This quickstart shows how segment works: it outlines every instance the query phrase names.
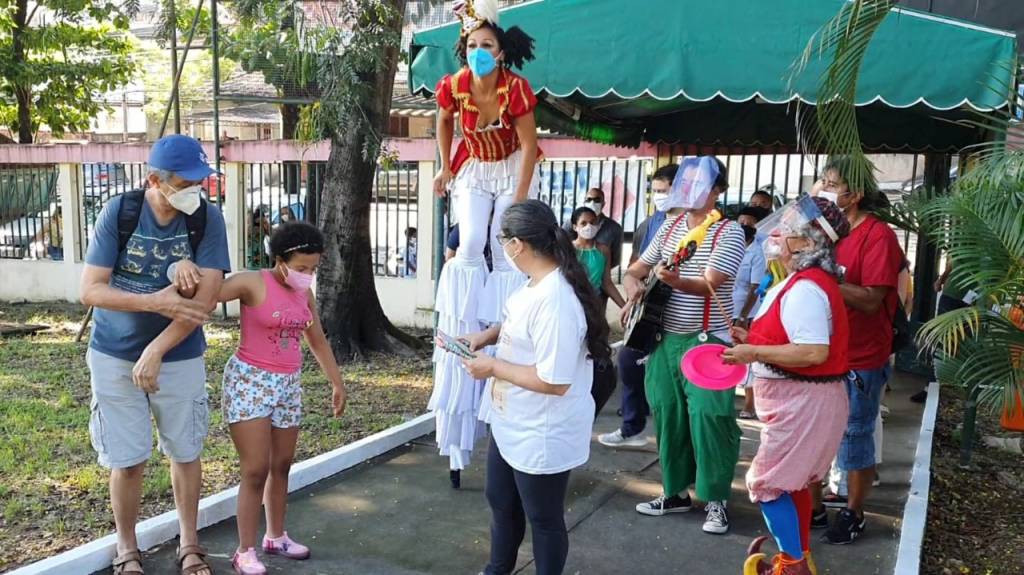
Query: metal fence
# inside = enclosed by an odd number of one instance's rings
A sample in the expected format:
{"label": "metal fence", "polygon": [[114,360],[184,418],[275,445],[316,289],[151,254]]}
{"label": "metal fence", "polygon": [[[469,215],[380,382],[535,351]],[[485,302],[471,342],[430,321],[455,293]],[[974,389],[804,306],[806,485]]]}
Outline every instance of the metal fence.
{"label": "metal fence", "polygon": [[[143,163],[85,163],[80,165],[81,201],[79,208],[81,214],[80,245],[80,256],[83,260],[94,233],[96,222],[103,208],[110,199],[125,192],[145,188],[149,167]],[[222,201],[220,179],[215,176],[205,179],[202,185],[207,199],[217,205]]]}
{"label": "metal fence", "polygon": [[[245,265],[249,270],[267,267],[271,264],[269,238],[275,228],[282,223],[291,220],[302,220],[321,226],[320,208],[326,173],[326,162],[280,162],[276,163],[252,163],[243,165],[243,176],[245,183]],[[417,257],[414,243],[409,241],[418,225],[418,162],[397,162],[386,169],[378,168],[371,192],[370,217],[370,239],[375,275],[401,277],[414,275]]]}
{"label": "metal fence", "polygon": [[[634,229],[649,215],[649,179],[654,170],[654,158],[624,159],[547,160],[540,164],[540,198],[551,206],[560,222],[565,222],[582,202],[588,188],[601,188],[606,194],[606,214],[624,228],[623,263],[627,263]],[[245,267],[252,269],[269,266],[268,236],[286,218],[302,219],[320,225],[319,208],[326,172],[325,162],[244,163],[242,171],[245,214]],[[58,170],[54,165],[0,165],[0,258],[62,258],[62,212],[56,186]],[[406,233],[418,226],[418,163],[399,162],[386,170],[378,169],[371,194],[370,232],[375,274],[400,278],[415,271],[416,252]],[[728,215],[734,215],[758,189],[769,192],[778,206],[808,190],[825,165],[826,156],[778,154],[731,154],[728,148],[691,148],[669,148],[670,156],[677,161],[688,155],[714,153],[726,164],[730,175],[730,188],[720,199]],[[81,257],[85,255],[99,213],[110,197],[144,185],[146,166],[140,163],[88,163],[80,165]],[[900,160],[911,164],[909,180],[878,183],[891,202],[901,202],[911,191],[923,185],[924,162],[922,154]],[[915,262],[917,234],[896,230],[912,267]],[[209,201],[222,202],[220,181],[206,181]],[[955,180],[957,173],[955,157],[950,177]]]}
{"label": "metal fence", "polygon": [[85,163],[80,165],[80,179],[82,192],[80,198],[81,227],[80,258],[84,259],[88,246],[92,239],[99,214],[110,199],[122,193],[143,187],[147,172],[147,165],[140,163]]}
{"label": "metal fence", "polygon": [[[615,275],[619,280],[630,255],[633,232],[652,210],[649,204],[650,175],[654,173],[654,158],[637,158],[625,160],[549,160],[540,164],[541,188],[540,199],[550,205],[561,223],[567,222],[590,188],[602,188],[606,197],[606,215],[621,225],[624,231],[623,261]],[[677,163],[692,154],[714,154],[726,165],[731,187],[719,198],[727,216],[734,217],[758,190],[770,193],[776,207],[807,193],[827,163],[826,155],[772,154],[731,154],[729,148],[680,148],[667,150]],[[924,155],[912,155],[909,159],[911,177],[895,181],[880,181],[878,186],[892,204],[903,202],[912,191],[923,185]],[[893,227],[913,269],[916,260],[917,234]],[[954,158],[952,180],[956,177],[956,162]],[[905,154],[900,161],[907,162],[908,158]]]}
{"label": "metal fence", "polygon": [[11,259],[63,259],[62,238],[62,212],[57,191],[58,168],[53,165],[6,165],[0,165],[0,258]]}

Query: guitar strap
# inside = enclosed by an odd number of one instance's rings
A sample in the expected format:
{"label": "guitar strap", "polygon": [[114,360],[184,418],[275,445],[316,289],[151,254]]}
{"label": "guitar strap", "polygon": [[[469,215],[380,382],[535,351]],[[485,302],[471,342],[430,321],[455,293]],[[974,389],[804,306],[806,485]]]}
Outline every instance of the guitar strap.
{"label": "guitar strap", "polygon": [[[710,322],[710,318],[711,300],[710,296],[705,296],[705,300],[702,325],[703,334],[707,334]],[[724,220],[721,224],[713,236],[711,248],[712,254],[716,246],[719,236],[726,227],[730,220]],[[731,318],[725,318],[727,322]]]}
{"label": "guitar strap", "polygon": [[[677,217],[675,221],[671,224],[663,241],[664,242],[671,242],[672,233],[673,233],[677,225],[685,219],[686,214],[684,212]],[[664,247],[661,249],[664,250]]]}

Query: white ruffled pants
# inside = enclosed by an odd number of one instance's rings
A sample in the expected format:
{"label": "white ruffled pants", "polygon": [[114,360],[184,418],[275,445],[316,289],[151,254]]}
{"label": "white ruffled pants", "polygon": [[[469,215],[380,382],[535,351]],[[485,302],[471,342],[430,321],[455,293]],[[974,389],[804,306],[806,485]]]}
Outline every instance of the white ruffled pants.
{"label": "white ruffled pants", "polygon": [[[509,296],[526,282],[527,278],[509,265],[497,238],[503,213],[513,202],[521,165],[521,152],[517,151],[508,158],[498,162],[485,162],[470,160],[462,167],[453,183],[452,195],[460,234],[460,243],[455,257],[444,265],[440,275],[435,305],[438,316],[438,329],[454,337],[480,331],[489,325],[500,321],[505,302]],[[441,456],[449,456],[451,469],[462,470],[468,465],[476,440],[485,433],[485,425],[478,418],[485,381],[474,379],[463,369],[459,358],[438,348],[434,354],[434,389],[427,408],[436,416],[436,438]],[[539,191],[539,173],[535,168],[529,196],[535,197]],[[483,254],[488,242],[491,247],[493,271],[488,272]]]}

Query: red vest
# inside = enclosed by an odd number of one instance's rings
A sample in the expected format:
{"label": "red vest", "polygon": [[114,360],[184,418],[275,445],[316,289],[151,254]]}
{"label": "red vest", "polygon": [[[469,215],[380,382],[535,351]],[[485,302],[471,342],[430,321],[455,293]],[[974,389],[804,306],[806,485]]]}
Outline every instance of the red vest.
{"label": "red vest", "polygon": [[818,380],[823,380],[845,376],[849,370],[848,357],[849,328],[845,305],[838,283],[834,277],[819,268],[811,268],[797,273],[786,285],[774,300],[768,311],[752,323],[747,342],[754,345],[784,345],[790,343],[782,322],[781,311],[783,296],[801,279],[812,281],[825,292],[828,298],[832,316],[832,333],[829,344],[829,354],[827,360],[820,365],[805,367],[783,367],[782,371]]}

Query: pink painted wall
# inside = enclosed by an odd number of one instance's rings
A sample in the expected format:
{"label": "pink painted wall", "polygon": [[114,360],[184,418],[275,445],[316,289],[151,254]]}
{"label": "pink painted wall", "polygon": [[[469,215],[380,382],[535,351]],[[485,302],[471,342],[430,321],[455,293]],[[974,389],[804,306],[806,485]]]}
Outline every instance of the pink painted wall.
{"label": "pink painted wall", "polygon": [[[0,164],[110,163],[138,163],[147,161],[150,144],[107,144],[91,143],[87,144],[23,145],[0,145]],[[329,142],[325,141],[310,145],[304,145],[294,141],[274,140],[257,141],[230,141],[222,143],[222,162],[326,161],[330,151]],[[541,139],[540,145],[547,159],[574,158],[621,158],[657,156],[657,147],[646,143],[635,149],[618,147],[569,139]],[[433,139],[393,139],[386,142],[388,148],[397,152],[399,158],[404,161],[433,161],[436,157],[436,147]],[[202,142],[211,159],[214,151],[212,142]]]}

